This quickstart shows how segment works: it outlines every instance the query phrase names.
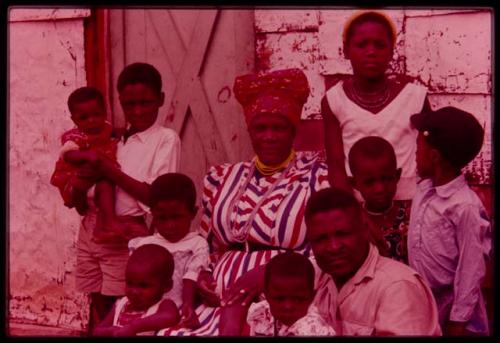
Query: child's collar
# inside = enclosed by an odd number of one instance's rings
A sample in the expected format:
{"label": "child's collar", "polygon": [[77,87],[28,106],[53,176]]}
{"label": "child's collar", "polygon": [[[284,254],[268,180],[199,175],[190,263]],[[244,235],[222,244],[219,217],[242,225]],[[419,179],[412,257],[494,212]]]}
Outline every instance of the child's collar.
{"label": "child's collar", "polygon": [[438,186],[434,187],[437,195],[441,197],[442,198],[448,198],[452,195],[459,189],[466,185],[467,185],[467,183],[463,174],[461,174],[457,176],[457,177],[450,181],[445,184]]}

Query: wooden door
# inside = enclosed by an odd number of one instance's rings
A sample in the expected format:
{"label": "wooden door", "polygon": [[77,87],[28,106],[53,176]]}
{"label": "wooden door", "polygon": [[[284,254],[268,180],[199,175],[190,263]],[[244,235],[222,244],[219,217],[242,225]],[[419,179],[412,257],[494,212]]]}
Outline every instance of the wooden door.
{"label": "wooden door", "polygon": [[110,55],[110,81],[113,86],[111,103],[114,125],[122,128],[125,124],[122,111],[119,105],[116,87],[117,77],[125,65],[136,62],[146,62],[155,66],[161,72],[165,97],[165,104],[160,110],[160,120],[166,126],[174,129],[180,136],[182,143],[182,150],[180,171],[191,177],[197,186],[198,198],[202,190],[202,178],[210,166],[226,162],[234,162],[246,159],[253,156],[241,108],[233,96],[232,88],[235,76],[254,71],[254,10],[182,9],[110,9],[109,13]]}

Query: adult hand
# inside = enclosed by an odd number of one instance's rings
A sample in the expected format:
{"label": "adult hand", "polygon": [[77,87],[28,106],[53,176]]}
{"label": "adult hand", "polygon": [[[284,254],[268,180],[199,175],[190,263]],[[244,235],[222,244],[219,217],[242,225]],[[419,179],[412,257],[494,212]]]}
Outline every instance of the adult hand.
{"label": "adult hand", "polygon": [[181,310],[181,320],[179,324],[180,326],[189,328],[194,329],[198,328],[200,325],[197,314],[196,313],[192,306],[188,305],[182,305]]}
{"label": "adult hand", "polygon": [[220,306],[220,299],[219,294],[215,291],[216,287],[216,283],[211,272],[205,271],[200,271],[197,282],[197,291],[201,298],[204,304],[208,305],[206,306],[216,307]]}
{"label": "adult hand", "polygon": [[100,159],[100,157],[98,153],[94,151],[90,150],[71,150],[64,153],[64,160],[69,163],[76,164],[76,165],[84,163],[97,164]]}
{"label": "adult hand", "polygon": [[264,290],[264,266],[259,266],[252,269],[240,277],[236,281],[225,293],[221,302],[221,306],[231,306],[235,304],[240,304],[243,306],[247,306]]}

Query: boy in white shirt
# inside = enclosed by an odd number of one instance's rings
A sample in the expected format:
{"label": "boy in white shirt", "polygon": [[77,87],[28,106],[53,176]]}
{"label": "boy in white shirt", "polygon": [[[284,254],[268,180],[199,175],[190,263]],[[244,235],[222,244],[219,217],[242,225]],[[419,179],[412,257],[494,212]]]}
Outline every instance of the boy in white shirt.
{"label": "boy in white shirt", "polygon": [[178,173],[168,173],[158,177],[151,185],[151,209],[153,217],[152,226],[156,232],[150,236],[135,238],[129,241],[129,248],[131,253],[140,246],[147,244],[156,244],[165,248],[173,255],[175,266],[173,277],[173,288],[167,294],[174,302],[180,310],[181,318],[180,326],[195,328],[199,326],[198,318],[195,312],[195,304],[196,282],[200,271],[208,268],[209,260],[209,249],[207,241],[196,232],[190,232],[191,221],[195,218],[198,208],[196,204],[196,190],[192,181],[188,176]]}
{"label": "boy in white shirt", "polygon": [[[66,161],[76,163],[84,163],[79,176],[97,180],[104,177],[116,186],[115,213],[129,227],[137,226],[138,228],[146,226],[145,216],[149,213],[150,183],[161,174],[177,171],[180,159],[180,139],[176,132],[157,123],[159,108],[165,103],[161,75],[155,67],[146,63],[134,63],[125,67],[119,76],[117,86],[120,101],[127,123],[127,128],[117,145],[117,161],[121,168],[92,151],[70,151],[65,154]],[[128,257],[128,249],[126,240],[123,244],[98,244],[91,240],[91,232],[80,230],[77,264],[77,283],[82,290],[91,294],[91,316],[88,331],[108,313],[117,298],[125,295],[125,268]]]}

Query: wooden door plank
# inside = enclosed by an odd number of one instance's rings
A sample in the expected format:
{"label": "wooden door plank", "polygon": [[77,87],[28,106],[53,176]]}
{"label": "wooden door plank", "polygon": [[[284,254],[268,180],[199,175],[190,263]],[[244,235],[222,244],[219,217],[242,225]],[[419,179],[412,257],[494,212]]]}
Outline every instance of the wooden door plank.
{"label": "wooden door plank", "polygon": [[204,10],[196,9],[170,9],[169,13],[173,22],[176,27],[176,30],[179,35],[180,39],[184,42],[184,46],[188,46],[192,36],[194,28],[198,19],[197,20],[198,13]]}
{"label": "wooden door plank", "polygon": [[125,127],[125,120],[119,101],[118,93],[116,87],[116,82],[119,74],[123,69],[125,65],[125,34],[124,30],[125,24],[125,10],[121,9],[109,10],[109,27],[110,37],[109,41],[110,47],[110,59],[109,63],[110,67],[110,80],[111,84],[110,91],[110,101],[113,113],[113,120],[112,122],[115,127],[121,128]]}
{"label": "wooden door plank", "polygon": [[159,39],[163,53],[167,56],[171,69],[174,75],[177,75],[181,68],[186,52],[186,47],[180,36],[179,30],[173,21],[171,14],[170,15],[171,10],[150,10],[146,12],[151,24],[151,30],[156,34]]}
{"label": "wooden door plank", "polygon": [[225,147],[222,141],[220,133],[215,120],[214,115],[208,103],[207,97],[201,82],[198,79],[198,82],[192,82],[191,94],[189,98],[189,105],[191,110],[191,114],[195,122],[196,127],[200,136],[207,159],[210,165],[215,165],[225,162],[228,158]]}
{"label": "wooden door plank", "polygon": [[199,12],[197,23],[193,33],[192,38],[188,46],[187,52],[178,77],[178,81],[174,94],[172,103],[173,107],[173,116],[171,125],[177,132],[181,132],[182,127],[188,106],[193,82],[200,82],[198,78],[213,29],[218,14],[218,10],[205,10]]}
{"label": "wooden door plank", "polygon": [[[136,62],[147,62],[147,54],[146,38],[147,30],[146,32],[145,9],[126,9],[125,14],[125,61],[127,65]],[[128,25],[128,23],[133,23],[133,25]]]}

